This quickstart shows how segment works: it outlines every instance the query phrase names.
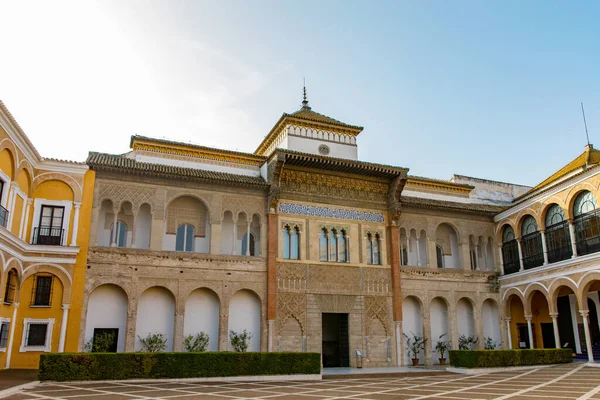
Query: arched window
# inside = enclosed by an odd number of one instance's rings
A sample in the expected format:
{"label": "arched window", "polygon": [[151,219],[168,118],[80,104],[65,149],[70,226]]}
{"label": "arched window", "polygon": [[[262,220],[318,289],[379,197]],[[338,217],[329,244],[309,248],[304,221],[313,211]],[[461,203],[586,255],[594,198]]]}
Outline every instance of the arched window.
{"label": "arched window", "polygon": [[523,221],[521,232],[521,243],[524,269],[531,269],[542,265],[544,261],[543,249],[541,239],[541,234],[539,233],[537,223],[534,217],[527,215]]}
{"label": "arched window", "polygon": [[347,243],[346,232],[345,230],[341,230],[339,234],[338,241],[338,251],[337,258],[339,262],[348,262],[348,254]]}
{"label": "arched window", "polygon": [[[242,250],[241,254],[246,256],[247,252],[248,238],[248,233],[243,234],[242,243]],[[250,235],[250,248],[249,255],[254,257],[255,253],[255,241],[254,236],[251,232]]]}
{"label": "arched window", "polygon": [[18,283],[18,277],[17,272],[12,268],[7,275],[6,285],[4,295],[4,304],[12,304],[15,300],[17,291]]}
{"label": "arched window", "polygon": [[551,263],[571,258],[572,254],[572,249],[568,221],[566,221],[563,209],[557,204],[553,204],[548,209],[545,218],[545,233],[548,262]]}
{"label": "arched window", "polygon": [[286,225],[283,230],[283,241],[284,259],[299,259],[299,228],[296,226],[292,227],[288,225]]}
{"label": "arched window", "polygon": [[183,224],[178,226],[176,233],[176,251],[194,252],[194,247],[195,231],[193,226],[188,224]]}
{"label": "arched window", "polygon": [[470,254],[471,268],[473,270],[477,270],[477,252],[474,250],[470,250]]}
{"label": "arched window", "polygon": [[436,250],[437,266],[439,268],[444,268],[443,254],[443,250],[441,246],[436,246]]}
{"label": "arched window", "polygon": [[329,233],[328,240],[329,248],[328,261],[337,261],[338,248],[337,243],[337,237],[338,235],[336,230],[335,229],[331,229]]}
{"label": "arched window", "polygon": [[326,228],[322,228],[320,232],[320,261],[328,261],[328,252],[329,254],[328,245],[328,232]]}
{"label": "arched window", "polygon": [[574,202],[573,209],[574,220],[573,223],[575,232],[577,253],[579,255],[584,255],[600,251],[600,210],[597,209],[597,201],[594,195],[588,191],[584,191],[578,195]]}
{"label": "arched window", "polygon": [[290,259],[290,237],[291,229],[289,225],[286,225],[282,231],[283,237],[283,241],[282,239],[283,245],[283,258],[286,259]]}
{"label": "arched window", "polygon": [[517,272],[520,270],[520,263],[519,258],[518,245],[512,227],[506,225],[503,231],[502,237],[503,241],[502,248],[502,254],[504,270],[504,274],[509,274]]}
{"label": "arched window", "polygon": [[406,266],[408,265],[408,254],[407,250],[406,245],[401,245],[401,265]]}
{"label": "arched window", "polygon": [[119,220],[118,222],[117,220],[117,235],[115,238],[113,235],[114,223],[111,227],[110,233],[112,240],[116,243],[117,247],[126,247],[127,235],[127,226],[124,222]]}
{"label": "arched window", "polygon": [[378,233],[375,234],[369,233],[367,234],[368,244],[368,253],[369,258],[368,260],[368,264],[375,265],[381,265],[380,240],[380,234]]}

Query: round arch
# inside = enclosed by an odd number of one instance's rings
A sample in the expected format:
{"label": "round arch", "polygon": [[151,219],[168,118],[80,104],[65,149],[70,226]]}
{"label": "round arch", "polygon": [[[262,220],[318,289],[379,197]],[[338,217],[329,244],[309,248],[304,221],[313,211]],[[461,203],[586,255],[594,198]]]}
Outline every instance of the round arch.
{"label": "round arch", "polygon": [[25,282],[25,280],[34,275],[38,273],[48,273],[53,275],[57,277],[60,281],[63,287],[62,304],[69,304],[71,298],[72,282],[71,277],[69,274],[62,266],[54,264],[32,264],[24,269],[22,277],[20,282]]}
{"label": "round arch", "polygon": [[[562,287],[566,287],[570,289],[576,297],[578,306],[581,307],[579,292],[577,285],[573,280],[567,277],[560,277],[553,280],[548,289],[549,294],[549,298],[553,307],[555,306]],[[587,304],[586,304],[584,309],[587,309]]]}
{"label": "round arch", "polygon": [[546,217],[550,208],[555,205],[559,207],[563,212],[564,216],[565,214],[565,220],[567,217],[567,209],[566,211],[564,205],[559,204],[559,202],[555,201],[551,201],[541,206],[540,214],[541,218],[541,224],[538,225],[539,229],[544,229],[544,231],[547,227],[546,222]]}
{"label": "round arch", "polygon": [[127,326],[127,321],[129,298],[125,289],[118,284],[110,283],[102,283],[97,285],[91,290],[87,300],[84,334],[82,338],[85,343],[93,342],[95,335],[102,333],[111,333],[115,335],[114,339],[115,343],[114,351],[121,352],[125,351],[125,345]]}
{"label": "round arch", "polygon": [[32,193],[36,190],[38,186],[45,182],[55,180],[63,183],[67,185],[71,188],[74,197],[74,201],[78,202],[82,202],[82,189],[79,183],[72,177],[68,175],[62,173],[54,172],[48,172],[37,175],[33,180],[32,187]]}
{"label": "round arch", "polygon": [[573,207],[576,200],[583,192],[587,191],[591,192],[598,201],[598,193],[597,188],[592,185],[591,183],[587,182],[583,182],[578,185],[570,190],[567,196],[566,204],[567,204],[566,214],[567,219],[572,220],[574,217]]}
{"label": "round arch", "polygon": [[11,158],[12,170],[12,176],[9,176],[12,181],[16,178],[18,169],[18,162],[19,154],[17,148],[7,137],[0,142],[0,152],[6,149]]}

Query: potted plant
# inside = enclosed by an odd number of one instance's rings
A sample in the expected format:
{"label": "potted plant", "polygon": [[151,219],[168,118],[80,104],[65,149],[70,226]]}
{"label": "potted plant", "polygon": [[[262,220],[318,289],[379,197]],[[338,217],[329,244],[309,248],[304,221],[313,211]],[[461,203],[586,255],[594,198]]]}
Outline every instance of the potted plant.
{"label": "potted plant", "polygon": [[446,365],[446,361],[445,354],[451,349],[451,345],[448,341],[442,340],[447,334],[445,333],[441,335],[440,335],[437,342],[435,346],[435,348],[437,351],[440,365]]}
{"label": "potted plant", "polygon": [[403,334],[406,339],[406,347],[407,353],[411,356],[412,364],[413,366],[417,366],[419,362],[418,354],[424,349],[427,339],[411,332],[412,338],[405,334]]}

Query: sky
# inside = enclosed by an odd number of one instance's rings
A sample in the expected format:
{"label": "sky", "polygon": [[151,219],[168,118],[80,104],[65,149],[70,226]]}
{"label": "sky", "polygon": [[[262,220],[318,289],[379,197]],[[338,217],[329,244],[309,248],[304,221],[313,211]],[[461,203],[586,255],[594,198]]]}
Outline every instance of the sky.
{"label": "sky", "polygon": [[84,162],[89,150],[117,154],[129,151],[129,136],[136,134],[252,153],[284,112],[293,112],[301,107],[303,77],[313,110],[351,124],[365,127],[357,143],[360,160],[408,167],[412,175],[443,179],[459,174],[533,186],[584,151],[586,140],[580,103],[584,103],[591,143],[600,143],[600,1],[487,1],[473,0],[370,1],[162,0],[50,1],[0,0],[2,58],[0,62],[0,97],[43,156]]}

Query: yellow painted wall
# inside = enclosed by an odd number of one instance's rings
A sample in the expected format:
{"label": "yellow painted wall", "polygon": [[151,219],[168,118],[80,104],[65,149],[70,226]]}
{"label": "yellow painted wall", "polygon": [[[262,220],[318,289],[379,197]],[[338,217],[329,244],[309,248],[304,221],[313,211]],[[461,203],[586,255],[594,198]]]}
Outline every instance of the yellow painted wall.
{"label": "yellow painted wall", "polygon": [[8,149],[5,149],[0,152],[0,170],[5,174],[11,178],[11,180],[14,179],[13,173],[14,165],[13,156]]}
{"label": "yellow painted wall", "polygon": [[[543,348],[543,340],[541,323],[551,323],[552,321],[549,315],[549,311],[547,302],[544,296],[540,293],[536,293],[532,299],[531,305],[532,319],[532,326],[534,337],[534,344],[535,348]],[[519,299],[513,298],[510,304],[510,306],[512,349],[519,349],[519,338],[517,324],[528,324],[524,316],[524,309]]]}
{"label": "yellow painted wall", "polygon": [[65,346],[65,351],[70,352],[74,352],[78,351],[84,291],[87,262],[88,242],[90,231],[95,175],[95,171],[87,171],[84,180],[82,203],[80,209],[77,244],[80,248],[74,268],[74,274],[70,307]]}
{"label": "yellow painted wall", "polygon": [[42,199],[61,201],[65,200],[74,201],[74,195],[72,190],[69,185],[63,182],[55,180],[51,180],[42,183],[35,188],[34,192],[32,197],[37,198],[44,198]]}
{"label": "yellow painted wall", "polygon": [[15,199],[16,200],[14,204],[9,211],[9,216],[12,220],[12,224],[11,231],[15,236],[18,236],[19,231],[21,223],[22,211],[24,205],[24,201],[20,196],[16,196]]}
{"label": "yellow painted wall", "polygon": [[23,318],[47,319],[51,317],[55,319],[53,327],[52,338],[52,350],[57,351],[59,342],[61,319],[62,321],[62,311],[61,307],[63,291],[63,286],[59,278],[54,275],[53,284],[51,307],[31,307],[32,294],[34,278],[31,276],[24,281],[22,285],[19,297],[20,305],[18,309],[17,322],[15,329],[10,369],[27,368],[38,368],[40,352],[20,352],[24,327]]}
{"label": "yellow painted wall", "polygon": [[26,169],[21,169],[18,174],[17,178],[17,182],[21,191],[25,193],[29,198],[30,195],[30,186],[31,184],[29,174]]}

